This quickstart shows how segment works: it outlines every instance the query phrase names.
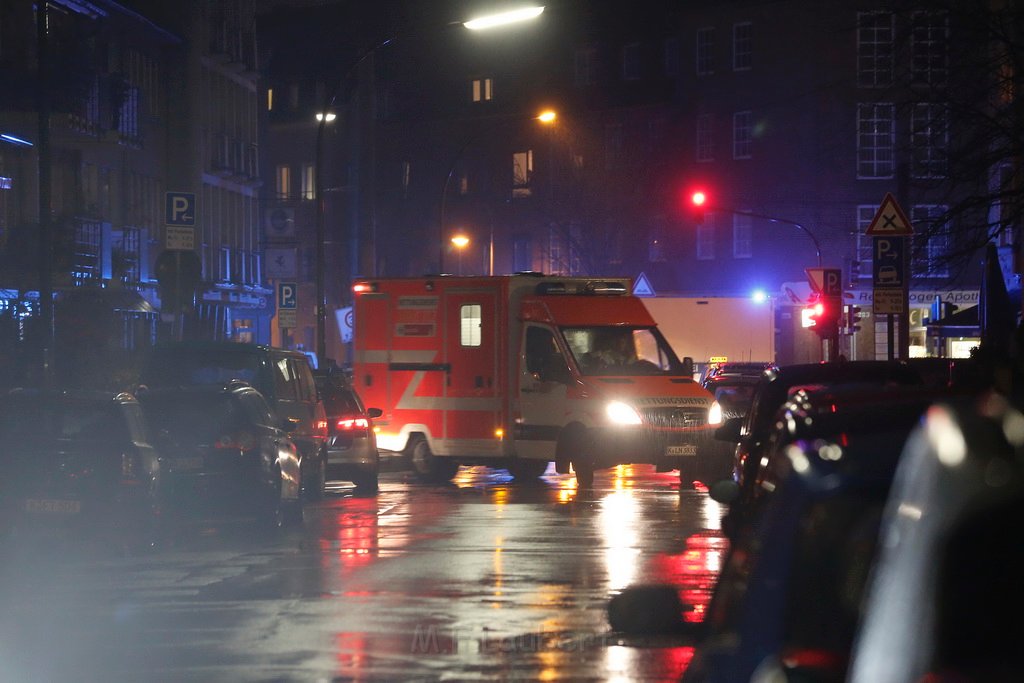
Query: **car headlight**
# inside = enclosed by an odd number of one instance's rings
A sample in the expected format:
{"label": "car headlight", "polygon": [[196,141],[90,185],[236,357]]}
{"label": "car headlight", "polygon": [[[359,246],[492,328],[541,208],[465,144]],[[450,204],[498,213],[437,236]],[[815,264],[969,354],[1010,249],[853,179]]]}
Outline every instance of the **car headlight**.
{"label": "car headlight", "polygon": [[631,406],[620,401],[612,401],[606,405],[606,414],[611,423],[618,425],[640,425],[642,421],[638,412]]}
{"label": "car headlight", "polygon": [[723,417],[722,407],[718,401],[714,401],[711,405],[708,415],[708,425],[717,425],[722,423]]}

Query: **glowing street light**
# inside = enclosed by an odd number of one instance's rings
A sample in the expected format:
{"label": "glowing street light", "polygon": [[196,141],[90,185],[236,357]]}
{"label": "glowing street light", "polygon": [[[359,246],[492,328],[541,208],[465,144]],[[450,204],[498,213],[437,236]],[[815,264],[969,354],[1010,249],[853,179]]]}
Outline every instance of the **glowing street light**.
{"label": "glowing street light", "polygon": [[535,118],[543,124],[549,125],[554,123],[557,119],[557,113],[553,110],[544,110]]}
{"label": "glowing street light", "polygon": [[462,255],[464,250],[470,243],[470,238],[463,234],[457,234],[450,239],[452,245],[456,248],[458,255],[458,274],[462,276]]}
{"label": "glowing street light", "polygon": [[532,19],[538,17],[544,10],[544,6],[532,6],[509,11],[503,12],[480,17],[464,22],[465,28],[472,30],[479,30],[488,29]]}

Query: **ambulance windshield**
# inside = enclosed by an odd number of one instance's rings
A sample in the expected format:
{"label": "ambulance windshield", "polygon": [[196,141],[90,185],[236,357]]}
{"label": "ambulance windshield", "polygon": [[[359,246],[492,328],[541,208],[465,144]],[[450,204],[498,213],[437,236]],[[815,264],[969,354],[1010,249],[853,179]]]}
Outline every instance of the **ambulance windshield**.
{"label": "ambulance windshield", "polygon": [[561,331],[581,372],[585,375],[607,376],[618,375],[683,375],[683,367],[668,344],[654,327],[595,326],[591,327],[563,327]]}

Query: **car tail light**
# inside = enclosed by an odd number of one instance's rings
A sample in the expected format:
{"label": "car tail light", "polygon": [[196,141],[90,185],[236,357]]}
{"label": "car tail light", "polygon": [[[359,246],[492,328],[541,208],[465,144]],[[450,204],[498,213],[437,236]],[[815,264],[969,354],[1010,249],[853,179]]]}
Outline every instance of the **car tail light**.
{"label": "car tail light", "polygon": [[250,433],[242,432],[242,433],[223,436],[214,443],[214,449],[249,451],[256,446],[256,437]]}
{"label": "car tail light", "polygon": [[319,436],[326,437],[328,433],[328,420],[318,420],[316,423],[316,431]]}
{"label": "car tail light", "polygon": [[142,467],[137,453],[125,452],[121,456],[121,483],[133,485],[139,483],[139,478],[142,472]]}
{"label": "car tail light", "polygon": [[334,430],[336,434],[359,435],[366,435],[369,428],[369,421],[365,418],[360,417],[356,418],[339,418],[334,423]]}

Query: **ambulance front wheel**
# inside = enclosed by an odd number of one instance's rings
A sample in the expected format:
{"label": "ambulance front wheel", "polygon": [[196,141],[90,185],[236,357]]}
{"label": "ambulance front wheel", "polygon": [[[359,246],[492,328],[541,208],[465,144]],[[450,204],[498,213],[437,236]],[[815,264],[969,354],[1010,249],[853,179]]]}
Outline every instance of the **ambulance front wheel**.
{"label": "ambulance front wheel", "polygon": [[411,440],[409,445],[410,459],[417,475],[425,481],[433,483],[446,482],[454,476],[458,469],[458,463],[446,458],[439,458],[433,454],[425,438],[421,435],[415,435]]}

